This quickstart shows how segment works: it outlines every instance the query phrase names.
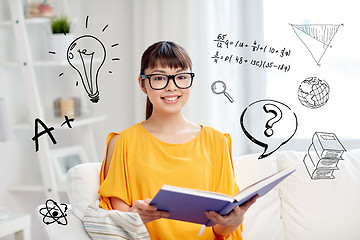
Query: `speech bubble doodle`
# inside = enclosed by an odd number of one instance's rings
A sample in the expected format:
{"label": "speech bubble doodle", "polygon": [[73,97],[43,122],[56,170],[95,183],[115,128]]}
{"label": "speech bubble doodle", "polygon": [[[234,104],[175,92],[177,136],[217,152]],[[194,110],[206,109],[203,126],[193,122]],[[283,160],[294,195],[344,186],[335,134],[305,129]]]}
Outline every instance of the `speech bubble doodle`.
{"label": "speech bubble doodle", "polygon": [[[256,144],[264,148],[264,152],[257,158],[260,159],[267,157],[289,141],[294,135],[297,130],[298,123],[296,115],[287,105],[278,101],[265,99],[266,100],[259,100],[250,104],[249,106],[245,108],[240,117],[240,124],[243,131],[250,140]],[[252,120],[254,116],[261,121],[260,126],[254,126],[250,124],[255,121]]]}

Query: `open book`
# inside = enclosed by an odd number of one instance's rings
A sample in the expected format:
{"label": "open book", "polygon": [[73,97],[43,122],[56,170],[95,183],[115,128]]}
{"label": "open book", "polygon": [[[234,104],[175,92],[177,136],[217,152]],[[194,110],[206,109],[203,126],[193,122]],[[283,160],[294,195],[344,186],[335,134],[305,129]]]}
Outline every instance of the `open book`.
{"label": "open book", "polygon": [[288,176],[296,169],[285,169],[267,177],[247,187],[234,197],[219,193],[172,186],[168,185],[164,185],[155,196],[150,203],[150,205],[155,205],[158,210],[169,212],[169,219],[177,220],[202,224],[208,226],[213,226],[214,224],[209,220],[205,214],[206,211],[215,211],[222,215],[226,215],[232,211],[237,206],[239,206],[251,199],[253,196],[258,195],[261,197],[267,193]]}

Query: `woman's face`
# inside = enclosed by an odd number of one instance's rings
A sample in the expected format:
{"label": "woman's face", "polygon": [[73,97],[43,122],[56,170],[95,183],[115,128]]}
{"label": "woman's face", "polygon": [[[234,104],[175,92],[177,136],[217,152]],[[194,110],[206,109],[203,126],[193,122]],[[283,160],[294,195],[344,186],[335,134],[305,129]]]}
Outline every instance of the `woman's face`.
{"label": "woman's face", "polygon": [[[139,82],[142,89],[147,95],[149,99],[153,105],[153,115],[158,114],[166,114],[179,113],[188,100],[190,93],[190,88],[184,89],[178,88],[175,84],[173,78],[169,80],[168,84],[164,89],[160,90],[155,90],[151,88],[149,83],[149,79],[143,80],[139,78]],[[157,66],[153,68],[147,68],[144,73],[145,75],[154,74],[158,74],[173,75],[181,73],[186,73],[191,71],[189,69],[173,68]]]}

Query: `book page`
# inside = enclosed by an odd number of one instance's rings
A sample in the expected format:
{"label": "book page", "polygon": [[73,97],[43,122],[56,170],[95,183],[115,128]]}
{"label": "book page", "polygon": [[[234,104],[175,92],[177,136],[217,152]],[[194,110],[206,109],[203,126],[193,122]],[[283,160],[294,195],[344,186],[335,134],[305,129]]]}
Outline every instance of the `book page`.
{"label": "book page", "polygon": [[187,188],[172,186],[168,185],[164,185],[161,189],[169,191],[182,193],[187,194],[204,197],[229,201],[234,201],[234,197],[224,194],[215,192],[200,190]]}

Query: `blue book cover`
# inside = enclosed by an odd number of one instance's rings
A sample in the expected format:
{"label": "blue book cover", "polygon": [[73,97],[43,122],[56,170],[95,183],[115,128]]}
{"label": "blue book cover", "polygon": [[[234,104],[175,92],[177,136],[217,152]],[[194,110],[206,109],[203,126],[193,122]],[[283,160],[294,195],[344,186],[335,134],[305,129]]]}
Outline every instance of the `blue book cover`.
{"label": "blue book cover", "polygon": [[208,226],[213,226],[214,224],[209,220],[205,214],[206,211],[216,211],[222,215],[226,215],[232,211],[236,206],[241,205],[252,198],[254,196],[258,194],[260,198],[272,189],[293,172],[296,170],[294,169],[290,170],[286,169],[269,176],[247,187],[234,197],[219,193],[199,190],[166,185],[163,186],[152,200],[150,204],[156,206],[158,210],[169,212],[169,219],[177,220],[202,224]]}

